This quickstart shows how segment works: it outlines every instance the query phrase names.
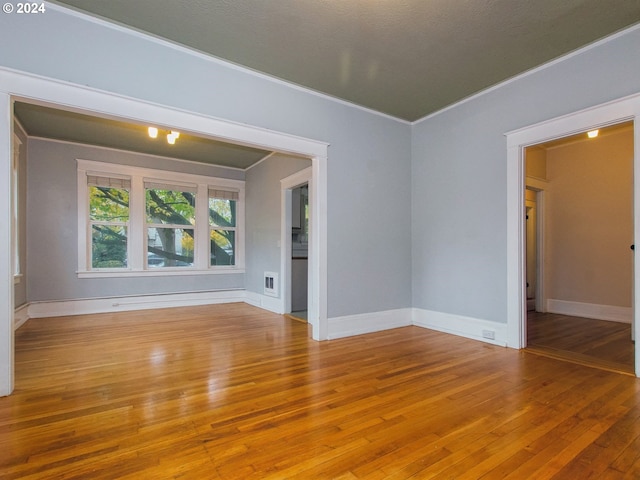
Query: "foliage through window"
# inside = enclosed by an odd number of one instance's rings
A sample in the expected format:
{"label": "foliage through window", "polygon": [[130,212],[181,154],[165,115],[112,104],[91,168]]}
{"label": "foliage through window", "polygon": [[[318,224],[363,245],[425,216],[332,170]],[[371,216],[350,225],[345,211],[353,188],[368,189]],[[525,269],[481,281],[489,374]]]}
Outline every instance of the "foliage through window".
{"label": "foliage through window", "polygon": [[130,181],[125,179],[91,176],[88,178],[89,188],[89,216],[91,231],[91,264],[93,268],[127,268],[127,262],[129,219],[129,197]]}
{"label": "foliage through window", "polygon": [[145,196],[147,231],[147,267],[153,268],[166,267],[192,267],[194,263],[194,241],[196,206],[196,188],[180,187],[147,183],[145,187]]}
{"label": "foliage through window", "polygon": [[82,160],[78,160],[79,212],[79,232],[87,232],[79,237],[79,275],[89,277],[91,272],[102,275],[120,275],[137,272],[169,272],[189,271],[234,272],[243,267],[243,244],[240,227],[244,217],[241,201],[244,197],[244,181],[168,172]]}
{"label": "foliage through window", "polygon": [[236,216],[238,193],[212,189],[209,192],[209,212],[210,234],[210,265],[235,265],[236,237]]}

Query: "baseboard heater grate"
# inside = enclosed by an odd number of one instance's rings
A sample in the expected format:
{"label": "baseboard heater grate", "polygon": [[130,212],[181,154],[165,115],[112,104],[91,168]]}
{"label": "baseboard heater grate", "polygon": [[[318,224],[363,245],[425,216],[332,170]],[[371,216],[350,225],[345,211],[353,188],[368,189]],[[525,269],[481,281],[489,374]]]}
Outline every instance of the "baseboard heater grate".
{"label": "baseboard heater grate", "polygon": [[264,294],[269,296],[278,297],[278,273],[272,272],[264,272]]}

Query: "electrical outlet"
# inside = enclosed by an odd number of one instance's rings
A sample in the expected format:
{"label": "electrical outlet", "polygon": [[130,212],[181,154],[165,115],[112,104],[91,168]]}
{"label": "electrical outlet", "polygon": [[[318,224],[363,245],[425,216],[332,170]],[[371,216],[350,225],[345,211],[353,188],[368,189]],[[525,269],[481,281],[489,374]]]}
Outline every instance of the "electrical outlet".
{"label": "electrical outlet", "polygon": [[495,331],[491,330],[482,330],[482,337],[486,339],[495,340]]}

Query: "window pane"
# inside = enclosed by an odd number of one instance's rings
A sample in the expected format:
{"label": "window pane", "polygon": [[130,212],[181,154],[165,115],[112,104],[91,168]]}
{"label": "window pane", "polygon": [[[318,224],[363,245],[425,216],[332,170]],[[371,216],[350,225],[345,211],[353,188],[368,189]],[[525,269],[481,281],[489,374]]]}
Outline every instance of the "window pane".
{"label": "window pane", "polygon": [[91,186],[89,190],[90,194],[90,207],[89,212],[91,220],[96,221],[123,222],[128,222],[129,218],[129,192],[125,189]]}
{"label": "window pane", "polygon": [[195,225],[195,203],[196,195],[191,192],[184,192],[177,190],[146,189],[146,201],[147,223],[157,224]]}
{"label": "window pane", "polygon": [[236,227],[236,201],[232,200],[213,198],[209,198],[209,209],[210,225],[220,227]]}
{"label": "window pane", "polygon": [[127,268],[127,228],[123,226],[92,225],[92,268]]}
{"label": "window pane", "polygon": [[211,230],[211,248],[210,265],[235,265],[235,231],[215,230]]}
{"label": "window pane", "polygon": [[148,228],[148,244],[147,265],[149,268],[166,267],[192,267],[194,260],[194,229],[156,228]]}

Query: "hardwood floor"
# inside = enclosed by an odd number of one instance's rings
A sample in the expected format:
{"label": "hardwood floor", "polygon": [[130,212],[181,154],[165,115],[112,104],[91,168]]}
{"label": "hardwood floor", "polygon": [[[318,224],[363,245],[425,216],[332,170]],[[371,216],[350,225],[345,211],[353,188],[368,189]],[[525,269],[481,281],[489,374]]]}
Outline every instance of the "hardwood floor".
{"label": "hardwood floor", "polygon": [[588,365],[633,374],[634,370],[635,355],[634,344],[631,340],[631,325],[623,323],[590,319],[550,313],[542,313],[531,311],[527,315],[528,344],[529,350]]}
{"label": "hardwood floor", "polygon": [[425,479],[587,479],[640,478],[640,382],[635,378],[414,327],[408,327],[327,342],[310,341],[305,324],[241,304],[31,320],[16,332],[16,387],[14,395],[0,399],[0,478],[5,479]]}

